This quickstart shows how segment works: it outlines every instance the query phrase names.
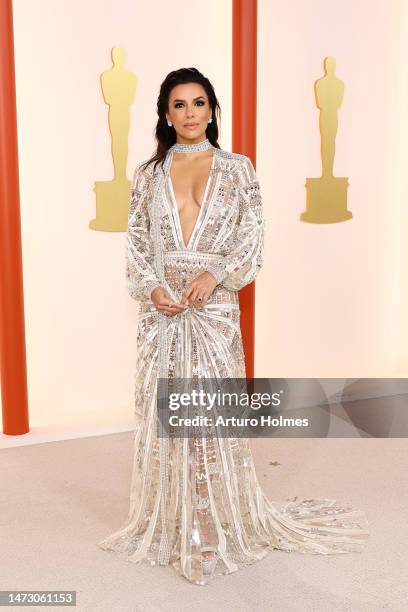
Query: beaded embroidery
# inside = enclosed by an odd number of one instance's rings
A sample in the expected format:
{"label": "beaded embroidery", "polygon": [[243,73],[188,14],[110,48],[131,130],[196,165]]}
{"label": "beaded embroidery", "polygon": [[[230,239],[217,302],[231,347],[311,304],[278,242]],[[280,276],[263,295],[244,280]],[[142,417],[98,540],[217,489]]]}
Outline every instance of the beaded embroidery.
{"label": "beaded embroidery", "polygon": [[[120,529],[98,543],[101,548],[122,554],[133,563],[171,564],[179,574],[196,584],[206,584],[216,575],[233,572],[262,558],[272,549],[305,553],[329,554],[361,551],[369,533],[365,513],[339,504],[335,500],[314,498],[274,503],[267,498],[256,475],[248,440],[215,438],[171,439],[156,436],[157,377],[164,378],[169,386],[173,378],[245,377],[245,365],[240,325],[238,290],[254,280],[263,264],[265,222],[258,178],[249,157],[214,147],[214,163],[201,216],[187,248],[181,243],[167,176],[174,149],[168,151],[163,168],[153,173],[151,165],[144,169],[138,164],[133,178],[126,245],[126,276],[129,293],[139,304],[135,385],[135,447],[128,519]],[[191,307],[171,317],[157,311],[149,296],[156,286],[164,286],[175,301],[179,300],[188,282],[204,270],[210,271],[218,283],[208,302],[201,308]],[[217,549],[217,562],[209,574],[202,557],[204,548]]]}

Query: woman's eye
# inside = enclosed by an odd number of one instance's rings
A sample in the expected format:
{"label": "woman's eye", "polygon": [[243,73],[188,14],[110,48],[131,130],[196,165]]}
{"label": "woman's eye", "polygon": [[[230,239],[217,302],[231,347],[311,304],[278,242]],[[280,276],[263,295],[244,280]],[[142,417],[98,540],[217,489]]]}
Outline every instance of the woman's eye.
{"label": "woman's eye", "polygon": [[[195,103],[200,106],[201,106],[205,105],[205,101],[201,100],[200,100]],[[178,108],[184,104],[180,102],[176,103],[175,103],[174,107],[177,108]]]}

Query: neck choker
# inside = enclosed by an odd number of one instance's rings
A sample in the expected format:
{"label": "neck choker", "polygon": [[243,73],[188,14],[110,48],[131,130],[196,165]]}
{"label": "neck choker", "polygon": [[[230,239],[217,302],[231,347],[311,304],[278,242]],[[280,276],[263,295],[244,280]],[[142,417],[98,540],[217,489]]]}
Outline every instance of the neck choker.
{"label": "neck choker", "polygon": [[175,152],[185,153],[192,152],[197,152],[206,150],[214,147],[208,139],[208,138],[198,143],[176,143],[172,145],[171,150]]}

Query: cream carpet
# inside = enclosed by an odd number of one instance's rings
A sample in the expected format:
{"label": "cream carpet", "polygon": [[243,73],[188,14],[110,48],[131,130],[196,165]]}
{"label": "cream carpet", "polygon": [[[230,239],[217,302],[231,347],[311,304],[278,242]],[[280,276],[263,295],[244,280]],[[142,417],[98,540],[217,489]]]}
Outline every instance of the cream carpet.
{"label": "cream carpet", "polygon": [[[78,612],[201,612],[217,611],[246,612],[270,610],[280,612],[371,612],[408,610],[408,445],[406,439],[359,439],[353,438],[313,439],[263,439],[251,441],[258,477],[268,496],[277,501],[296,496],[333,497],[365,510],[370,524],[371,535],[364,552],[338,555],[311,555],[272,551],[261,561],[236,573],[219,577],[209,586],[197,586],[178,576],[172,567],[151,567],[132,564],[110,552],[101,550],[96,543],[120,526],[127,516],[133,445],[132,432],[3,449],[0,454],[1,502],[0,590],[76,590]],[[55,610],[59,607],[20,607],[13,610]]]}

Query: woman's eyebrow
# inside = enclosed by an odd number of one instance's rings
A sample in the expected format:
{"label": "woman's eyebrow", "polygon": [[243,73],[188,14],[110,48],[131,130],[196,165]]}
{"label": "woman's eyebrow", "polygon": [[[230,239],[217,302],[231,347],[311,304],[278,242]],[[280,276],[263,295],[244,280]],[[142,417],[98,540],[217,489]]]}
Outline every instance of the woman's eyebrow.
{"label": "woman's eyebrow", "polygon": [[[181,99],[175,99],[174,102],[184,102],[187,100]],[[195,98],[192,100],[194,101],[199,99],[202,98],[204,99],[204,96],[199,96]]]}

